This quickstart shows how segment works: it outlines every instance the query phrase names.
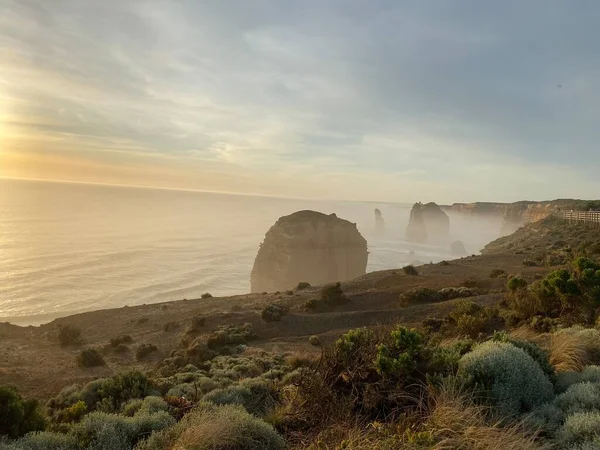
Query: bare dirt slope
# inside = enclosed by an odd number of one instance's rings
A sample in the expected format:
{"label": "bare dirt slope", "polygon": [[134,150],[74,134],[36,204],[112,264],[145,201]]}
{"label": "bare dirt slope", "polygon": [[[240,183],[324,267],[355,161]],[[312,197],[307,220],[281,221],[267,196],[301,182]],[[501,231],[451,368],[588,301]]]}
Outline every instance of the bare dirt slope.
{"label": "bare dirt slope", "polygon": [[[411,289],[422,287],[438,289],[469,284],[482,294],[472,299],[483,304],[491,305],[501,300],[506,279],[489,278],[492,269],[503,269],[508,274],[520,274],[530,280],[538,279],[551,268],[523,266],[523,260],[535,256],[561,238],[552,231],[553,224],[542,224],[543,230],[534,224],[487,246],[483,255],[463,258],[444,264],[430,264],[418,267],[419,276],[406,275],[401,268],[370,273],[341,285],[350,302],[332,311],[317,313],[308,312],[305,306],[306,300],[320,296],[318,287],[286,293],[252,294],[230,297],[199,299],[89,312],[62,318],[38,327],[18,327],[8,324],[0,324],[0,384],[16,385],[25,395],[46,398],[56,394],[63,386],[87,381],[131,368],[150,370],[173,350],[192,318],[199,315],[207,318],[202,332],[209,333],[221,325],[251,323],[259,338],[250,345],[263,349],[280,352],[320,351],[308,344],[308,336],[319,335],[323,341],[333,339],[345,330],[356,327],[396,322],[417,326],[427,317],[442,317],[451,310],[455,301],[400,306],[399,295]],[[101,349],[107,363],[104,367],[86,369],[77,366],[75,358],[82,348],[93,347]],[[83,341],[80,345],[60,346],[56,338],[58,325],[74,325],[82,330]],[[279,322],[265,322],[261,317],[262,308],[271,303],[280,303],[289,307],[289,313]],[[123,334],[132,335],[131,351],[118,354],[105,348],[110,339]],[[138,362],[135,357],[135,348],[144,342],[156,345],[159,351],[149,360]],[[560,236],[574,245],[593,235],[583,226],[568,230],[570,235],[581,234],[576,240],[569,240],[560,223]]]}

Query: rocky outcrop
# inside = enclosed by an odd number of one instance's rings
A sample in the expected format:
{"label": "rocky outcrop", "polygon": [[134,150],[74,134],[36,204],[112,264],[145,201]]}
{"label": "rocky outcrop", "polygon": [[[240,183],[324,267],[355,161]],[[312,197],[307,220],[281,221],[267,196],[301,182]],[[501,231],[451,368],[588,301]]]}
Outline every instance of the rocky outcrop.
{"label": "rocky outcrop", "polygon": [[375,217],[375,225],[376,231],[378,234],[382,234],[384,232],[385,228],[385,223],[381,212],[377,207],[374,211]]}
{"label": "rocky outcrop", "polygon": [[365,274],[368,256],[367,243],[354,223],[339,218],[334,214],[328,215],[313,211],[300,211],[290,215],[282,217],[269,229],[259,249],[251,275],[251,292],[268,292],[291,289],[301,281],[316,285],[349,280]]}
{"label": "rocky outcrop", "polygon": [[451,243],[450,250],[452,255],[458,257],[462,257],[468,255],[465,246],[463,242],[459,240],[458,240]]}
{"label": "rocky outcrop", "polygon": [[450,221],[447,215],[437,204],[433,203],[422,204],[420,202],[413,205],[411,210],[409,222],[406,233],[408,240],[421,243],[428,241],[433,241],[446,239],[449,233]]}

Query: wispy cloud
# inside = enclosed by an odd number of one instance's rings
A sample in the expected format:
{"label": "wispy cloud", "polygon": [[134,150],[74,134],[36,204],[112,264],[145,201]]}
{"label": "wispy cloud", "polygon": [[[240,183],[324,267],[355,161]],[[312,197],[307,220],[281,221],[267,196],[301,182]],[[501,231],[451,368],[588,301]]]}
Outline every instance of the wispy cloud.
{"label": "wispy cloud", "polygon": [[[476,199],[514,200],[525,197],[594,196],[600,185],[591,169],[600,163],[598,118],[600,59],[597,24],[600,6],[592,1],[479,2],[341,1],[279,2],[272,0],[213,2],[150,0],[88,2],[71,0],[6,0],[0,8],[0,117],[1,145],[14,154],[47,155],[67,178],[67,158],[89,164],[88,178],[98,164],[113,177],[133,181],[143,159],[143,180],[201,188],[283,194],[410,201],[423,198],[445,201]],[[557,172],[574,181],[574,186],[552,186]],[[178,161],[167,168],[156,159]]]}

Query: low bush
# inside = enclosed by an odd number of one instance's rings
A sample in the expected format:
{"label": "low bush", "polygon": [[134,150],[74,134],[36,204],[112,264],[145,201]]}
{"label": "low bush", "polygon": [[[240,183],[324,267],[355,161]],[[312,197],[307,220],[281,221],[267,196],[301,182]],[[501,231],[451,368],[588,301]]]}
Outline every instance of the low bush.
{"label": "low bush", "polygon": [[412,265],[408,265],[403,267],[403,270],[405,274],[413,276],[418,276],[419,274],[416,268]]}
{"label": "low bush", "polygon": [[71,325],[59,325],[58,330],[58,340],[61,345],[66,345],[75,344],[80,342],[81,334],[81,329]]}
{"label": "low bush", "polygon": [[65,434],[52,432],[39,431],[30,433],[19,439],[10,443],[4,444],[0,439],[0,450],[72,450],[79,449],[76,440],[73,436]]}
{"label": "low bush", "polygon": [[238,405],[228,405],[220,406],[209,404],[201,404],[172,428],[153,434],[145,441],[138,445],[137,450],[162,450],[175,449],[198,450],[236,449],[251,450],[283,450],[287,447],[284,439],[274,430],[272,426],[253,416]]}
{"label": "low bush", "polygon": [[294,295],[294,294],[293,290],[288,290],[284,292],[286,293],[284,294],[289,295]]}
{"label": "low bush", "polygon": [[400,299],[401,305],[406,306],[416,304],[438,302],[443,300],[442,295],[438,291],[428,288],[424,287],[422,288],[416,288],[408,291],[400,295]]}
{"label": "low bush", "polygon": [[514,292],[527,287],[527,281],[520,277],[516,276],[508,278],[507,287],[509,291]]}
{"label": "low bush", "polygon": [[307,282],[299,282],[296,287],[296,290],[302,290],[307,289],[311,287],[311,284]]}
{"label": "low bush", "polygon": [[207,292],[201,295],[202,300],[203,299],[210,298],[214,297],[209,293]]}
{"label": "low bush", "polygon": [[495,314],[493,310],[482,306],[470,300],[461,299],[457,301],[453,310],[447,317],[447,325],[443,328],[446,333],[468,336],[474,338],[484,331],[492,322],[495,318]]}
{"label": "low bush", "polygon": [[507,275],[504,269],[493,269],[490,273],[489,277],[492,278],[505,278]]}
{"label": "low bush", "polygon": [[463,356],[459,363],[459,374],[468,378],[481,387],[488,393],[490,401],[496,404],[502,414],[511,416],[528,411],[549,401],[553,398],[553,387],[547,376],[533,358],[523,350],[505,342],[488,341],[479,345],[471,352]]}
{"label": "low bush", "polygon": [[132,342],[133,342],[133,338],[129,335],[122,335],[117,337],[110,340],[110,346],[113,347],[117,347],[122,344],[128,344]]}
{"label": "low bush", "polygon": [[450,300],[458,298],[465,298],[474,296],[476,294],[472,289],[464,287],[457,287],[459,288],[451,287],[447,287],[449,288],[444,288],[439,291],[439,293],[444,300]]}
{"label": "low bush", "polygon": [[24,399],[14,388],[6,386],[0,386],[0,436],[8,436],[14,438],[21,436],[29,432],[43,430],[45,427],[45,421],[43,416],[38,409],[38,405],[37,401]]}
{"label": "low bush", "polygon": [[557,373],[555,379],[555,385],[556,391],[560,393],[566,391],[571,386],[580,383],[588,382],[595,383],[600,383],[600,366],[591,365],[584,368],[584,370],[580,372],[565,372]]}
{"label": "low bush", "polygon": [[271,383],[261,378],[251,378],[243,381],[236,385],[221,389],[216,389],[205,395],[203,401],[210,402],[219,405],[225,405],[234,404],[243,406],[249,413],[257,415],[263,414],[275,406],[277,395],[276,391]]}
{"label": "low bush", "polygon": [[314,346],[319,346],[321,345],[321,341],[319,337],[315,335],[311,336],[310,335],[309,342],[310,344]]}
{"label": "low bush", "polygon": [[492,338],[493,341],[501,342],[505,342],[523,350],[533,359],[548,376],[552,376],[556,373],[554,367],[551,365],[549,357],[550,356],[549,351],[543,349],[534,343],[529,341],[515,338],[505,332],[495,332]]}
{"label": "low bush", "polygon": [[261,316],[264,321],[269,322],[276,321],[280,321],[287,312],[287,308],[285,306],[277,304],[268,304],[262,311]]}
{"label": "low bush", "polygon": [[[568,417],[565,422],[559,433],[559,440],[564,449],[570,449],[577,445],[594,444],[600,442],[598,430],[600,429],[600,412],[596,411],[592,412],[576,413]],[[599,448],[593,446],[590,448]]]}
{"label": "low bush", "polygon": [[157,346],[153,344],[145,343],[140,345],[136,348],[135,355],[137,360],[142,360],[146,358],[153,353],[157,352],[158,350]]}
{"label": "low bush", "polygon": [[525,266],[529,266],[533,267],[538,266],[538,264],[537,262],[530,259],[524,259],[522,262],[523,265]]}
{"label": "low bush", "polygon": [[227,346],[245,344],[249,341],[256,338],[256,335],[253,328],[250,324],[245,324],[238,326],[228,325],[219,327],[207,337],[206,344],[208,348],[218,350]]}
{"label": "low bush", "polygon": [[95,367],[105,365],[105,362],[101,354],[95,349],[90,348],[82,351],[77,355],[76,360],[78,367]]}
{"label": "low bush", "polygon": [[341,282],[336,282],[338,283],[327,285],[322,288],[319,299],[309,299],[306,303],[307,309],[315,310],[322,309],[331,309],[349,302],[349,298],[344,293],[341,288]]}

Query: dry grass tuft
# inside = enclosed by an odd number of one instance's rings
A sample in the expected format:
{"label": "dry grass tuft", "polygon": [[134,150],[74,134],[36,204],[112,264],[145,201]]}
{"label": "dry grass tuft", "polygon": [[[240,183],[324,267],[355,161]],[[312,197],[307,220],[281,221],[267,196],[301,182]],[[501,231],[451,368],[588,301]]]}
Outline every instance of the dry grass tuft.
{"label": "dry grass tuft", "polygon": [[572,371],[580,372],[586,365],[596,365],[600,363],[600,334],[597,330],[574,327],[561,330],[551,336],[549,347],[550,355],[550,362],[555,368],[557,372]]}
{"label": "dry grass tuft", "polygon": [[587,362],[587,346],[585,341],[575,334],[565,333],[556,333],[551,336],[549,347],[550,354],[549,357],[550,364],[554,367],[557,372],[564,372],[571,371],[578,372],[584,369]]}
{"label": "dry grass tuft", "polygon": [[446,382],[439,389],[432,389],[429,402],[431,413],[425,425],[425,429],[430,432],[436,444],[432,447],[437,450],[480,450],[496,448],[506,450],[543,450],[551,447],[537,442],[537,433],[526,428],[522,422],[502,423],[491,419],[489,408],[475,403],[472,395],[464,391],[461,385],[454,382]]}

